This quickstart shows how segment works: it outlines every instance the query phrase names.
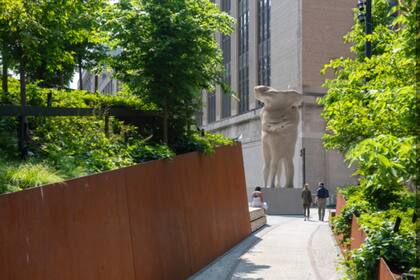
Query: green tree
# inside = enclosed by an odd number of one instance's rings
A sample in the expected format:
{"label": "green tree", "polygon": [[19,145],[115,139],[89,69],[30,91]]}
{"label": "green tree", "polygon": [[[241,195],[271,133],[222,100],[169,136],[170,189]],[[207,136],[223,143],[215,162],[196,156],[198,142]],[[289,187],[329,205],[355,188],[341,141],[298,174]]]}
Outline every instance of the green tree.
{"label": "green tree", "polygon": [[[33,1],[25,0],[0,0],[0,41],[2,49],[3,71],[3,91],[7,91],[7,71],[9,67],[17,68],[20,76],[20,97],[22,112],[27,103],[26,90],[27,80],[32,81],[40,80],[40,85],[46,87],[58,86],[63,87],[71,78],[77,62],[88,57],[90,51],[95,49],[100,43],[98,32],[100,21],[98,20],[99,12],[104,6],[105,0],[48,1],[44,0]],[[20,149],[25,157],[26,143],[29,139],[27,118],[22,114],[19,127],[19,143]]]}
{"label": "green tree", "polygon": [[[415,259],[415,229],[412,221],[415,204],[412,191],[419,185],[416,146],[418,139],[416,78],[416,48],[418,36],[418,25],[419,5],[417,0],[392,1],[384,0],[373,0],[373,34],[365,36],[362,24],[357,21],[345,39],[352,44],[353,58],[341,58],[331,61],[323,70],[332,69],[336,78],[324,82],[328,92],[319,102],[324,105],[323,116],[326,120],[328,133],[324,135],[324,144],[325,148],[341,150],[348,162],[355,165],[356,171],[360,176],[360,186],[345,190],[347,204],[341,213],[334,221],[335,232],[343,233],[348,240],[351,227],[351,218],[353,214],[361,214],[359,221],[367,235],[365,243],[358,249],[349,252],[348,259],[344,262],[349,279],[363,280],[376,278],[379,257],[385,257],[390,267],[398,272],[413,271],[413,267],[419,266]],[[372,42],[372,57],[368,58],[363,55],[365,40]],[[402,218],[402,222],[399,232],[393,229],[397,217]],[[399,4],[393,8],[389,4],[395,2]]]}
{"label": "green tree", "polygon": [[[101,12],[106,6],[107,0],[48,1],[44,0],[35,1],[21,0],[12,1],[8,0],[0,0],[0,41],[2,45],[2,58],[17,58],[15,63],[19,68],[22,63],[28,81],[41,81],[40,85],[44,87],[62,87],[71,79],[77,64],[83,63],[90,66],[104,54],[104,44],[106,40],[106,34],[100,31],[100,26],[102,22]],[[14,67],[10,63],[8,67]]]}
{"label": "green tree", "polygon": [[[352,49],[356,54],[354,58],[342,58],[331,61],[324,69],[333,69],[336,78],[325,81],[325,86],[328,90],[327,95],[319,100],[324,105],[323,116],[326,120],[328,133],[324,137],[324,145],[328,148],[335,148],[344,153],[348,161],[357,164],[357,171],[361,176],[361,186],[364,190],[367,199],[377,208],[388,208],[397,197],[399,192],[416,183],[416,157],[415,144],[418,140],[416,116],[416,57],[415,53],[416,41],[416,14],[418,10],[417,1],[401,1],[398,6],[398,15],[390,8],[387,0],[377,0],[373,2],[374,33],[367,36],[363,33],[361,24],[357,22],[346,38],[353,45]],[[365,40],[371,40],[374,52],[371,58],[364,57],[361,47]]]}
{"label": "green tree", "polygon": [[213,90],[217,83],[226,88],[223,82],[223,70],[221,53],[217,45],[215,37],[216,32],[227,34],[231,32],[234,21],[229,15],[220,11],[215,4],[207,0],[178,0],[174,1],[156,0],[123,0],[113,6],[112,18],[108,23],[114,39],[113,46],[118,53],[112,58],[111,65],[115,69],[117,78],[126,83],[132,92],[140,96],[145,100],[154,104],[161,110],[164,116],[165,127],[169,127],[171,133],[163,132],[164,141],[174,142],[174,136],[180,136],[185,132],[194,113],[200,107],[200,93],[201,89]]}

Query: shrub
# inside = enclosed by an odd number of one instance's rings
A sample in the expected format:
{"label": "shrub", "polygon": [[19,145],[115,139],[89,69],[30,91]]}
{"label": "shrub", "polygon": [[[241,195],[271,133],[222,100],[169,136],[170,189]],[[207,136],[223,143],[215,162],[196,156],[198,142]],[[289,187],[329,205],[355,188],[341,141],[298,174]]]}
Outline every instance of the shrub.
{"label": "shrub", "polygon": [[345,244],[349,243],[350,239],[352,219],[353,215],[359,216],[363,212],[367,211],[369,208],[368,202],[364,199],[362,189],[358,186],[349,186],[351,187],[339,189],[340,193],[342,193],[346,200],[346,204],[342,210],[340,214],[333,218],[332,223],[333,228],[333,232],[338,235],[342,234],[343,238],[342,242]]}
{"label": "shrub", "polygon": [[416,248],[415,235],[413,232],[394,232],[393,229],[394,226],[392,222],[388,221],[383,221],[380,227],[375,226],[375,230],[370,231],[364,244],[362,244],[361,248],[354,250],[350,258],[344,262],[347,268],[347,274],[354,280],[359,280],[376,279],[376,270],[378,262],[381,257],[384,257],[393,272],[408,272],[410,268],[415,265]]}
{"label": "shrub", "polygon": [[368,235],[373,232],[379,231],[389,222],[391,223],[396,221],[398,217],[401,218],[401,224],[400,222],[399,232],[403,234],[411,234],[415,232],[415,223],[413,223],[413,218],[414,210],[415,209],[411,208],[404,211],[397,209],[392,209],[385,211],[380,211],[369,213],[362,213],[358,219],[358,223],[360,224],[362,228]]}
{"label": "shrub", "polygon": [[[413,221],[413,217],[415,210],[415,195],[406,191],[401,192],[395,202],[391,204],[392,207],[385,211],[380,211],[365,198],[365,193],[362,187],[349,187],[351,188],[339,190],[346,197],[346,204],[341,213],[332,220],[334,234],[343,234],[343,244],[350,243],[351,225],[353,214],[358,216],[358,222],[367,236],[365,243],[359,249],[351,251],[344,262],[347,269],[347,275],[354,280],[358,280],[375,279],[378,260],[382,257],[386,259],[389,266],[395,272],[408,272],[416,267],[415,260],[416,244],[415,240],[416,236],[416,225]],[[401,223],[398,232],[394,233],[393,228],[397,217],[401,217]]]}
{"label": "shrub", "polygon": [[343,196],[345,200],[349,200],[349,198],[354,194],[358,194],[356,193],[360,192],[360,186],[350,185],[349,186],[343,187],[341,187],[337,188],[337,192],[341,193]]}
{"label": "shrub", "polygon": [[[140,133],[141,129],[124,123],[113,117],[109,117],[109,128],[105,134],[105,121],[103,116],[68,117],[28,117],[30,139],[28,147],[31,153],[30,163],[26,165],[19,165],[19,156],[17,151],[16,118],[6,117],[0,117],[0,149],[1,155],[17,163],[8,169],[6,164],[2,163],[0,174],[0,193],[20,190],[25,188],[90,174],[97,172],[123,167],[146,161],[172,157],[176,154],[198,150],[207,154],[212,153],[217,146],[233,144],[232,140],[221,135],[213,135],[209,133],[188,132],[181,136],[173,135],[176,140],[172,147],[156,142],[152,142],[154,138],[143,139]],[[117,106],[121,106],[144,110],[157,109],[153,104],[146,104],[138,97],[124,91],[112,96],[99,95],[77,90],[61,90],[40,88],[37,84],[28,84],[28,105],[46,106],[48,93],[52,93],[52,107],[60,107],[99,108]],[[9,92],[2,95],[1,103],[19,104],[19,84],[15,78],[9,78]]]}
{"label": "shrub", "polygon": [[221,134],[212,134],[205,131],[203,135],[197,132],[194,132],[189,134],[179,137],[173,145],[174,151],[178,154],[194,151],[199,151],[205,154],[209,154],[213,153],[216,147],[226,145],[232,145],[234,142],[234,140],[225,136]]}
{"label": "shrub", "polygon": [[172,151],[165,145],[156,144],[152,145],[147,145],[140,143],[139,144],[130,146],[129,149],[129,153],[131,156],[134,162],[139,163],[152,160],[171,158],[175,155],[173,151]]}

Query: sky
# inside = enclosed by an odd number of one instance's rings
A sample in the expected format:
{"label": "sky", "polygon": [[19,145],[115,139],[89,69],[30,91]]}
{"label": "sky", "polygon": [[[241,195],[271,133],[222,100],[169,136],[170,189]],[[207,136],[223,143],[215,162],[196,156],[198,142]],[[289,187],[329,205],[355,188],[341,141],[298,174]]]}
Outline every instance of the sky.
{"label": "sky", "polygon": [[73,79],[71,80],[69,88],[70,87],[72,89],[77,89],[78,81],[78,74],[76,70],[73,75]]}

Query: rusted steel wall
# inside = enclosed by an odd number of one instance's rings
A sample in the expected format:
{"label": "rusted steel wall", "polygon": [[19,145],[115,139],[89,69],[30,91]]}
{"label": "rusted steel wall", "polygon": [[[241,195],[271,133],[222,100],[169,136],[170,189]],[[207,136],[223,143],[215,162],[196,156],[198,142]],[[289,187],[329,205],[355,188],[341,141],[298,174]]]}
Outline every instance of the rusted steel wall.
{"label": "rusted steel wall", "polygon": [[351,250],[355,249],[360,248],[366,237],[366,235],[363,231],[358,223],[357,218],[354,214],[352,218],[351,235],[351,241],[350,248]]}
{"label": "rusted steel wall", "polygon": [[215,154],[206,157],[196,152],[178,156],[172,160],[154,161],[139,165],[24,191],[0,196],[0,279],[64,279],[101,279],[184,279],[196,272],[251,233],[243,169],[241,145],[218,148]]}
{"label": "rusted steel wall", "polygon": [[378,274],[377,279],[380,280],[396,280],[396,279],[391,271],[383,258],[381,258],[378,265],[379,266],[378,270]]}
{"label": "rusted steel wall", "polygon": [[344,207],[346,203],[343,195],[339,193],[337,193],[336,198],[336,215],[339,215]]}

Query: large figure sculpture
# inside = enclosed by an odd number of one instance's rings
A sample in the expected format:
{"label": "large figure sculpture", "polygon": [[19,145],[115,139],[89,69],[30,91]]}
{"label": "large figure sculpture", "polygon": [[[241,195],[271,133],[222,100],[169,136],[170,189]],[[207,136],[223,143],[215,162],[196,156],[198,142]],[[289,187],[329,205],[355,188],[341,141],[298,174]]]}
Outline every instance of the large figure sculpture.
{"label": "large figure sculpture", "polygon": [[280,187],[280,182],[282,166],[284,164],[285,176],[285,183],[284,187],[293,188],[294,168],[293,163],[293,159],[297,137],[297,129],[299,118],[298,107],[302,100],[302,95],[297,92],[292,90],[280,91],[268,86],[257,86],[255,89],[255,98],[265,104],[261,112],[262,130],[262,143],[264,162],[263,172],[264,174],[264,182],[266,187]]}

